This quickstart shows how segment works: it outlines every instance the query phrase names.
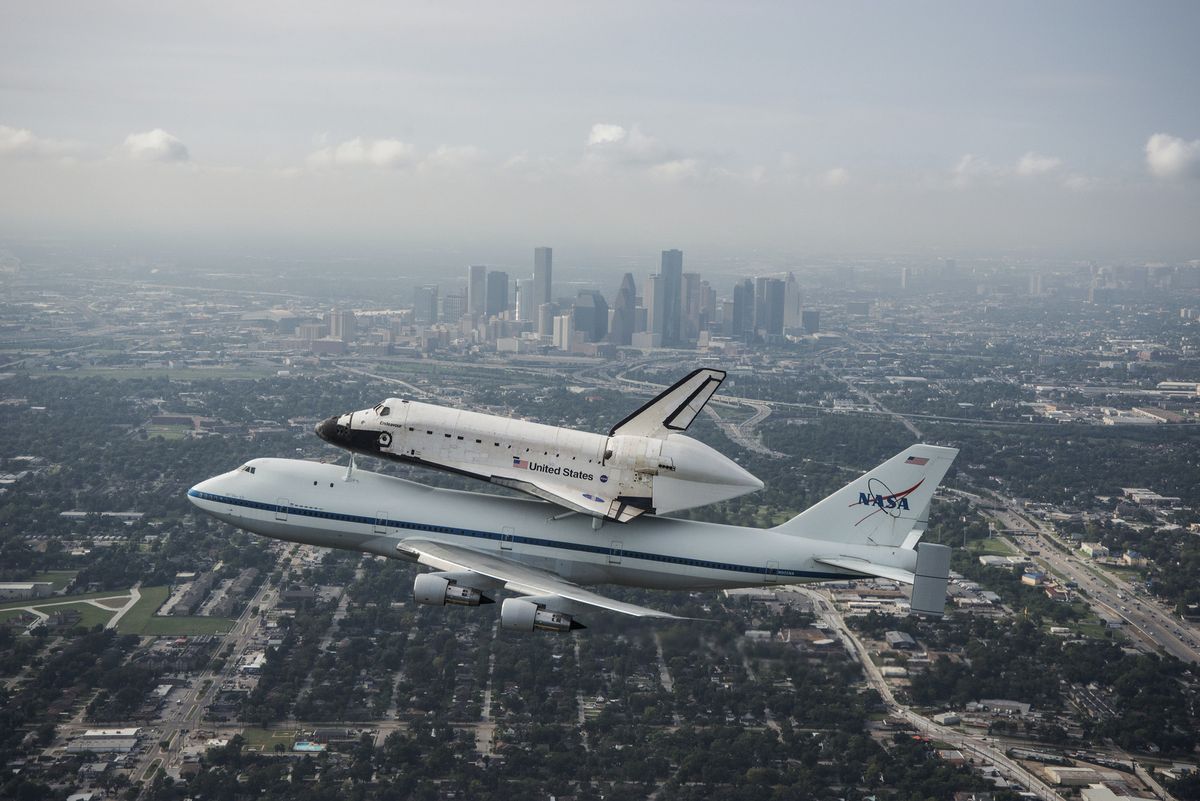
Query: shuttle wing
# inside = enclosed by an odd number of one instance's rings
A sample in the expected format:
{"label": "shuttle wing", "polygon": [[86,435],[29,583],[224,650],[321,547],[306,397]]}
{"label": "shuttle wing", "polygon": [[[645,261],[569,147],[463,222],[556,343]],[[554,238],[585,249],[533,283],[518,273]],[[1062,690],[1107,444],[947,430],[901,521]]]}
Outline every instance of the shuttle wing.
{"label": "shuttle wing", "polygon": [[612,499],[588,493],[581,493],[577,487],[561,486],[546,482],[539,482],[492,476],[489,480],[495,484],[524,492],[576,512],[593,516],[606,518],[624,523],[643,513],[645,509],[626,502],[620,499]]}
{"label": "shuttle wing", "polygon": [[560,599],[571,605],[579,605],[607,610],[637,617],[676,619],[684,619],[668,613],[615,600],[580,587],[550,572],[519,563],[503,557],[449,544],[419,539],[406,539],[401,542],[397,549],[416,555],[418,562],[441,571],[465,571],[486,577],[512,591],[552,603]]}
{"label": "shuttle wing", "polygon": [[706,368],[694,371],[617,424],[610,432],[610,436],[627,435],[663,438],[673,432],[685,431],[717,390],[727,375],[724,371]]}

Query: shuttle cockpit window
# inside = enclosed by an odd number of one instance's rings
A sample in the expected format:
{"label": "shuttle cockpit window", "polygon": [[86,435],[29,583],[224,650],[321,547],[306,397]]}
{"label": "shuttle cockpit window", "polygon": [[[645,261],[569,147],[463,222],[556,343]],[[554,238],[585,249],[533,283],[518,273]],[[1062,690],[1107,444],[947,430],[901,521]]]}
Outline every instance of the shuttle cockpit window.
{"label": "shuttle cockpit window", "polygon": [[390,416],[390,407],[386,406],[382,406],[379,411],[379,415],[382,417]]}

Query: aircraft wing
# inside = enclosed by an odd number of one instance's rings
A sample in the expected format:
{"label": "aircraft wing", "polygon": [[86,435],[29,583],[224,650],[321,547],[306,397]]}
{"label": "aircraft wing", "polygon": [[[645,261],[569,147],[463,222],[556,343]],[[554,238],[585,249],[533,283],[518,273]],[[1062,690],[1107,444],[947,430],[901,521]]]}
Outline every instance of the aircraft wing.
{"label": "aircraft wing", "polygon": [[615,600],[580,587],[548,571],[528,566],[500,556],[449,544],[420,539],[405,539],[396,547],[417,557],[418,562],[441,571],[464,571],[482,576],[497,582],[507,589],[528,596],[563,599],[571,603],[643,618],[684,619],[668,613]]}
{"label": "aircraft wing", "polygon": [[492,476],[489,480],[495,484],[527,493],[575,512],[605,518],[624,523],[642,514],[645,509],[618,499],[603,498],[599,496],[581,493],[577,487],[565,487],[546,482],[529,481],[498,476]]}

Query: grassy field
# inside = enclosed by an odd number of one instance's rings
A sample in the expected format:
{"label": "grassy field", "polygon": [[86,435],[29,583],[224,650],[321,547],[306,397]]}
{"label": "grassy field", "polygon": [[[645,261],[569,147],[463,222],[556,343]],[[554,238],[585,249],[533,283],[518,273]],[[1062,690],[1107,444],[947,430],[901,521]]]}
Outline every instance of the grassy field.
{"label": "grassy field", "polygon": [[70,602],[89,599],[128,596],[128,590],[110,590],[105,591],[75,594],[37,599],[10,601],[0,604],[0,611],[32,605],[38,606],[63,602]]}
{"label": "grassy field", "polygon": [[245,748],[249,751],[273,751],[276,744],[282,744],[290,751],[298,732],[294,730],[269,730],[258,728],[247,728],[242,731],[241,735],[245,741]]}
{"label": "grassy field", "polygon": [[987,539],[972,541],[969,546],[971,552],[983,555],[1010,556],[1017,554],[1017,551],[1002,539],[993,537]]}
{"label": "grassy field", "polygon": [[232,627],[234,621],[224,618],[158,616],[154,614],[168,598],[169,588],[165,586],[141,588],[141,597],[137,604],[118,622],[117,627],[120,632],[149,636],[194,635],[224,633]]}
{"label": "grassy field", "polygon": [[116,612],[103,610],[90,603],[77,603],[68,605],[45,608],[39,611],[51,613],[62,611],[78,611],[82,615],[78,625],[88,628],[98,625],[105,625]]}
{"label": "grassy field", "polygon": [[146,428],[147,437],[152,438],[157,437],[169,441],[175,441],[187,438],[193,431],[191,426],[147,425]]}
{"label": "grassy field", "polygon": [[[47,614],[63,611],[78,611],[81,616],[78,625],[89,628],[107,623],[114,613],[113,611],[105,611],[89,603],[81,602],[54,606],[40,607],[36,604],[31,605]],[[7,620],[21,615],[24,610],[13,608],[0,610],[0,620]]]}
{"label": "grassy field", "polygon": [[77,575],[78,571],[72,570],[55,570],[53,571],[46,571],[37,575],[26,579],[22,579],[22,581],[50,581],[53,585],[53,590],[58,591],[64,589],[70,582]]}
{"label": "grassy field", "polygon": [[0,610],[0,621],[7,621],[23,614],[25,610],[13,608]]}

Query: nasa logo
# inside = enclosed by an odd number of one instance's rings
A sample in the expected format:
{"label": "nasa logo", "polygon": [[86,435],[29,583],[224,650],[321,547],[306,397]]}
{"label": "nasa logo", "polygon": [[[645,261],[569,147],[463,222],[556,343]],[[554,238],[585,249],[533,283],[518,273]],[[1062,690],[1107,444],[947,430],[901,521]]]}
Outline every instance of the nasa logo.
{"label": "nasa logo", "polygon": [[601,483],[607,483],[608,479],[608,475],[600,475],[599,479]]}
{"label": "nasa logo", "polygon": [[901,511],[910,511],[908,496],[924,483],[923,479],[904,491],[893,493],[887,485],[879,479],[871,478],[868,482],[867,490],[858,492],[858,500],[848,505],[872,507],[872,511],[855,523],[856,526],[875,514],[882,512],[894,518],[900,516]]}
{"label": "nasa logo", "polygon": [[378,437],[378,442],[379,446],[385,448],[390,446],[392,439],[391,434],[385,431],[380,433]]}

